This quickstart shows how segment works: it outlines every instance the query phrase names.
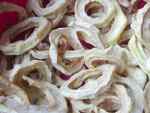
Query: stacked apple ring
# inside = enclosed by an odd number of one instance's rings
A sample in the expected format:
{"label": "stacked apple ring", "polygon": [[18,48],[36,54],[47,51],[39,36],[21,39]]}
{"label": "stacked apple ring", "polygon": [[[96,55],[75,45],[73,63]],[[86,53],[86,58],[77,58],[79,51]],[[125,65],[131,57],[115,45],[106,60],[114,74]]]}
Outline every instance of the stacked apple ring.
{"label": "stacked apple ring", "polygon": [[149,38],[150,34],[150,4],[149,0],[146,0],[144,7],[140,9],[137,9],[138,0],[55,0],[29,0],[26,8],[27,10],[11,3],[0,2],[0,12],[9,11],[17,12],[19,16],[19,22],[15,25],[9,28],[0,35],[0,113],[150,113],[150,104],[149,100],[150,94],[150,58],[149,60],[150,50]]}

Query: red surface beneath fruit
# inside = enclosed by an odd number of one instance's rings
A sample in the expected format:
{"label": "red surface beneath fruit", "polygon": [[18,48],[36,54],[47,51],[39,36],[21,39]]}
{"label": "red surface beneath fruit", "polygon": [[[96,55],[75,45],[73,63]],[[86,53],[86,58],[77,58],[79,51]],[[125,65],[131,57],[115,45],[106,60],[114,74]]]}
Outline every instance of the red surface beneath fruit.
{"label": "red surface beneath fruit", "polygon": [[138,9],[142,8],[146,3],[144,0],[139,0],[137,6]]}
{"label": "red surface beneath fruit", "polygon": [[16,24],[18,20],[17,15],[17,13],[15,12],[7,12],[3,13],[0,13],[0,33],[4,32],[5,28],[6,29],[10,26]]}
{"label": "red surface beneath fruit", "polygon": [[6,2],[13,3],[20,6],[25,7],[26,7],[27,1],[28,0],[0,0],[0,2]]}
{"label": "red surface beneath fruit", "polygon": [[[1,12],[0,15],[0,34],[10,27],[11,26],[17,23],[18,19],[18,15],[17,12],[13,12],[9,11],[11,12]],[[22,7],[25,7],[27,3],[27,0],[0,0],[0,3],[5,2],[13,3],[14,4],[18,5]]]}

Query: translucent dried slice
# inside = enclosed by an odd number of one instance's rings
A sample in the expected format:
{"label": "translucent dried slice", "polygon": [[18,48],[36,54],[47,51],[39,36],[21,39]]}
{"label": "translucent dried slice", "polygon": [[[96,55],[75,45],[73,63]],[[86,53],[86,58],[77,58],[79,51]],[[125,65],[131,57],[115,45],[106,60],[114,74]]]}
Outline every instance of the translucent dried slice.
{"label": "translucent dried slice", "polygon": [[66,12],[67,4],[67,0],[55,0],[49,1],[47,5],[45,6],[47,7],[43,6],[42,2],[44,1],[40,0],[30,0],[29,3],[29,7],[28,5],[29,9],[30,9],[38,16],[44,16],[51,20],[52,20],[53,25],[54,25],[58,24],[63,17]]}
{"label": "translucent dried slice", "polygon": [[148,55],[149,57],[149,49],[148,48],[143,46],[143,44],[133,35],[128,44],[129,50],[130,48],[131,53],[137,62],[138,64],[141,68],[146,74],[150,75],[149,64],[149,60],[150,62]]}
{"label": "translucent dried slice", "polygon": [[114,4],[116,9],[114,10],[116,10],[114,20],[109,31],[105,34],[106,42],[107,44],[112,45],[116,44],[121,38],[120,36],[126,27],[127,25],[127,18],[124,14],[119,5],[116,0],[115,2],[114,0]]}
{"label": "translucent dried slice", "polygon": [[132,101],[131,103],[131,98],[129,96],[125,87],[121,85],[115,85],[115,89],[118,90],[116,92],[118,96],[120,99],[121,106],[120,109],[115,113],[129,113],[131,109]]}
{"label": "translucent dried slice", "polygon": [[13,4],[8,2],[1,2],[0,5],[0,10],[1,8],[0,13],[5,12],[9,12],[10,11],[19,13],[18,14],[19,20],[22,20],[26,18],[27,16],[26,10],[22,7],[21,7],[18,5]]}
{"label": "translucent dried slice", "polygon": [[146,74],[143,72],[144,71],[139,68],[135,67],[131,67],[127,69],[128,76],[135,80],[139,86],[140,86],[143,90],[147,81],[147,77]]}
{"label": "translucent dried slice", "polygon": [[[0,109],[1,107],[0,111],[3,111],[5,113],[14,113],[14,112],[11,111],[15,111],[15,113],[33,113],[37,112],[35,113],[50,113],[48,112],[55,113],[67,113],[68,108],[67,107],[66,101],[62,95],[61,96],[57,87],[47,82],[41,82],[35,81],[27,77],[23,78],[31,85],[29,86],[33,86],[38,88],[39,90],[39,92],[33,92],[38,94],[36,95],[39,95],[41,93],[43,93],[47,101],[46,102],[48,103],[40,103],[40,105],[25,104],[22,102],[19,103],[18,101],[12,98],[8,98],[0,102],[1,103],[0,105]],[[32,93],[31,91],[30,93]],[[39,96],[38,98],[40,98]]]}
{"label": "translucent dried slice", "polygon": [[56,69],[64,74],[69,75],[71,75],[76,72],[80,70],[82,66],[83,62],[81,58],[67,59],[63,58],[64,53],[68,50],[75,51],[73,50],[83,49],[83,48],[78,39],[73,36],[72,37],[71,28],[60,28],[58,29],[57,29],[51,32],[51,33],[49,37],[50,42],[51,46],[50,44],[49,54],[51,61],[52,64]]}
{"label": "translucent dried slice", "polygon": [[121,46],[116,45],[116,46],[111,47],[104,50],[100,50],[95,48],[96,49],[90,49],[92,50],[88,51],[84,54],[84,58],[85,64],[88,68],[92,68],[97,67],[100,65],[105,64],[114,64],[112,65],[116,66],[116,71],[120,73],[124,73],[126,69],[130,64],[129,64],[131,57],[130,59],[129,51],[127,49],[123,48],[119,47]]}
{"label": "translucent dried slice", "polygon": [[11,98],[18,102],[19,103],[25,104],[29,104],[29,100],[28,100],[27,96],[24,91],[17,86],[11,83],[7,80],[2,77],[0,77],[0,97],[4,98],[2,99],[0,99],[1,102],[3,99]]}
{"label": "translucent dried slice", "polygon": [[61,93],[66,97],[76,99],[83,99],[94,98],[100,90],[102,94],[110,85],[111,81],[111,78],[114,70],[114,66],[105,64],[107,65],[103,65],[97,68],[90,69],[84,70],[81,71],[72,76],[72,77],[61,86]]}
{"label": "translucent dried slice", "polygon": [[92,68],[97,67],[104,64],[112,64],[119,65],[117,67],[121,69],[118,70],[123,70],[121,68],[124,68],[124,64],[123,64],[122,60],[112,55],[107,54],[107,51],[103,51],[96,49],[94,49],[90,51],[85,54],[85,64],[88,68]]}
{"label": "translucent dried slice", "polygon": [[149,25],[150,27],[150,4],[149,2],[141,9],[139,9],[137,13],[133,16],[132,21],[131,27],[133,30],[136,36],[141,43],[149,47],[149,43],[150,41],[149,39],[150,29]]}
{"label": "translucent dried slice", "polygon": [[[115,9],[113,2],[110,0],[76,0],[75,9],[75,16],[77,20],[78,25],[82,25],[86,26],[95,25],[98,27],[100,27],[108,25],[108,24],[112,19],[114,15]],[[88,9],[91,10],[89,9],[93,10],[90,12],[96,12],[92,15],[91,13],[91,16],[87,14],[89,12],[86,12],[86,7],[89,3],[89,6],[91,3],[91,8]]]}
{"label": "translucent dried slice", "polygon": [[21,40],[22,41],[18,41],[11,43],[9,43],[4,45],[0,45],[0,49],[4,54],[9,55],[20,55],[35,47],[36,45],[44,39],[49,32],[51,28],[51,23],[50,25],[49,21],[42,17],[33,17],[29,18],[21,22],[16,25],[15,25],[2,34],[2,38],[4,38],[12,36],[12,38],[18,34],[28,29],[36,27],[35,28],[35,29],[32,33],[27,39],[23,41]]}
{"label": "translucent dried slice", "polygon": [[43,103],[43,106],[42,103],[41,104],[42,106],[48,107],[46,108],[50,111],[48,112],[57,113],[66,113],[68,109],[67,106],[66,100],[65,99],[60,93],[57,87],[56,86],[49,83],[45,81],[43,81],[39,82],[31,79],[27,77],[23,78],[28,81],[30,86],[33,86],[39,88],[40,92],[42,92],[45,96],[46,99],[48,103]]}
{"label": "translucent dried slice", "polygon": [[[132,105],[131,99],[128,94],[127,89],[126,90],[125,86],[118,84],[114,84],[111,90],[113,90],[112,92],[116,93],[114,95],[114,97],[112,94],[104,95],[101,97],[100,95],[99,100],[97,97],[97,101],[95,98],[95,104],[100,106],[104,107],[103,109],[109,112],[111,112],[115,111],[115,113],[129,113],[131,109],[131,105]],[[104,106],[106,103],[107,105],[107,101],[108,101],[108,106]],[[113,96],[110,96],[111,95]],[[116,101],[118,102],[115,102]]]}
{"label": "translucent dried slice", "polygon": [[104,112],[108,113],[112,112],[117,113],[128,113],[130,112],[132,103],[131,104],[131,99],[128,94],[127,89],[122,85],[118,84],[114,84],[110,89],[101,95],[97,96],[96,97],[92,99],[76,100],[71,100],[72,106],[75,113],[85,112],[88,113],[99,113]]}
{"label": "translucent dried slice", "polygon": [[[123,77],[115,76],[116,77],[114,81],[115,81],[115,83],[123,85],[126,87],[128,94],[131,99],[131,103],[132,103],[131,105],[130,112],[135,113],[143,113],[144,105],[144,93],[141,87],[132,79],[128,77],[124,78]],[[122,98],[124,98],[123,96]]]}
{"label": "translucent dried slice", "polygon": [[5,72],[5,76],[11,81],[16,83],[21,81],[19,80],[21,80],[23,76],[27,76],[36,80],[43,80],[51,82],[51,72],[47,65],[44,61],[34,60],[30,61],[25,61],[21,64],[18,64],[14,65],[14,68],[6,73]]}

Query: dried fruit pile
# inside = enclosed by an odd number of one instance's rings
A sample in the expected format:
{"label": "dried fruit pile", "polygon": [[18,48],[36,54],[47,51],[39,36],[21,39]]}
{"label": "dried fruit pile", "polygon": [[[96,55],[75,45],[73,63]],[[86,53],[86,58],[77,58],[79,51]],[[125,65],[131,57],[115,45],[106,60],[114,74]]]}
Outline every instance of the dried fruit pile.
{"label": "dried fruit pile", "polygon": [[28,2],[25,0],[1,0],[0,3],[0,113],[150,113],[150,57],[150,0],[142,0],[29,0]]}

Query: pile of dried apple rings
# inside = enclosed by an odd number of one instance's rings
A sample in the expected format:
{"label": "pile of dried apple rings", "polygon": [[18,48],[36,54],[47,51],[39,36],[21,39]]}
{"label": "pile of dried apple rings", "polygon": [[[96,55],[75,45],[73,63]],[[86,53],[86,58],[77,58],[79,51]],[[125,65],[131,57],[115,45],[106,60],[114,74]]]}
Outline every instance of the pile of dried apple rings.
{"label": "pile of dried apple rings", "polygon": [[25,9],[10,3],[0,3],[1,11],[16,11],[19,15],[19,22],[1,34],[0,39],[0,113],[150,113],[150,47],[150,0],[145,0],[146,4],[140,10],[136,6],[139,0],[46,0],[29,0],[26,11]]}

